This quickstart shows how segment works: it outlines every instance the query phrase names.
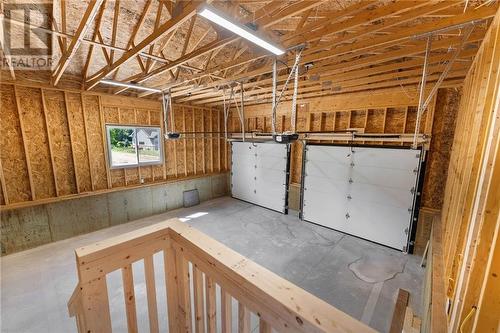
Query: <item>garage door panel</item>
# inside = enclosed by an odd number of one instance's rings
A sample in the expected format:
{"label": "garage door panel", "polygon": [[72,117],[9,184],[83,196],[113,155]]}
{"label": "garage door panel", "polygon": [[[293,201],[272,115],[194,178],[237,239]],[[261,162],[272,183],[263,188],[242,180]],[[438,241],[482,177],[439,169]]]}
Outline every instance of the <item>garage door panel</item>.
{"label": "garage door panel", "polygon": [[403,149],[369,148],[354,148],[355,153],[346,158],[346,152],[350,151],[348,147],[308,145],[306,152],[305,171],[303,199],[304,204],[302,212],[305,220],[309,221],[395,248],[403,250],[407,244],[414,194],[411,190],[416,186],[416,178],[418,174],[413,171],[419,167],[419,151]]}
{"label": "garage door panel", "polygon": [[260,156],[260,154],[259,154],[256,160],[257,169],[258,168],[262,168],[280,170],[284,170],[286,167],[286,158],[273,156]]}
{"label": "garage door panel", "polygon": [[320,176],[312,176],[308,175],[305,179],[306,179],[304,187],[308,190],[313,190],[324,193],[335,192],[343,193],[343,197],[348,192],[349,188],[349,184],[346,178],[339,180],[335,180],[327,178],[324,178]]}
{"label": "garage door panel", "polygon": [[[314,191],[309,191],[307,199],[304,200],[305,209],[303,215],[305,220],[320,224],[330,228],[340,230],[343,222],[346,218],[345,215],[348,210],[348,203],[346,199],[342,197],[337,197]],[[326,200],[329,204],[330,209],[324,209],[323,200]],[[321,197],[321,200],[317,199]]]}
{"label": "garage door panel", "polygon": [[351,173],[351,168],[349,165],[337,164],[333,164],[329,162],[325,161],[308,160],[306,164],[306,168],[305,172],[307,176],[317,176],[334,180],[341,180],[345,181],[349,177]]}
{"label": "garage door panel", "polygon": [[282,185],[284,186],[286,184],[285,173],[283,170],[265,169],[256,169],[256,177],[259,182],[265,182],[271,183],[274,185]]}
{"label": "garage door panel", "polygon": [[337,150],[333,150],[329,149],[331,147],[321,147],[317,146],[310,150],[308,145],[307,150],[307,159],[313,161],[334,162],[338,164],[346,164],[346,165],[350,164],[350,160],[348,156],[351,152],[349,147],[341,147],[339,146]]}
{"label": "garage door panel", "polygon": [[355,165],[352,171],[352,177],[354,182],[378,185],[398,188],[410,190],[411,188],[415,186],[415,176],[412,170],[405,170],[386,168],[363,166]]}
{"label": "garage door panel", "polygon": [[[408,228],[408,224],[399,223],[402,221],[409,221],[410,217],[410,212],[399,209],[391,209],[384,205],[373,204],[369,205],[365,205],[360,202],[352,202],[350,211],[349,212],[350,216],[348,226],[345,232],[389,246],[399,249],[403,249],[407,242],[407,235],[404,230]],[[367,227],[365,221],[369,221],[370,224]]]}
{"label": "garage door panel", "polygon": [[355,152],[353,156],[354,163],[361,166],[378,167],[383,167],[381,168],[389,167],[393,169],[407,170],[409,169],[413,170],[414,168],[418,167],[420,152],[415,150],[403,149],[379,148],[354,148]]}
{"label": "garage door panel", "polygon": [[393,207],[405,208],[406,209],[411,208],[411,204],[413,199],[413,195],[410,191],[391,187],[388,187],[371,184],[353,183],[350,192],[353,200],[364,202],[366,204],[384,204]]}
{"label": "garage door panel", "polygon": [[232,145],[232,196],[253,203],[282,212],[286,205],[285,201],[286,191],[286,170],[288,154],[287,145],[270,143],[233,142]]}

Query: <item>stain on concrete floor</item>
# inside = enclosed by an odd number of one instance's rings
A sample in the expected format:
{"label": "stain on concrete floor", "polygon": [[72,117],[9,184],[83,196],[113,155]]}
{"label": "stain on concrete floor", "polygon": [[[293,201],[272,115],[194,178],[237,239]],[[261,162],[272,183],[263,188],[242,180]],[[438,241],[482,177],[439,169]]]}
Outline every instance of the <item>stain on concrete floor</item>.
{"label": "stain on concrete floor", "polygon": [[[201,212],[208,213],[185,221],[231,248],[354,317],[367,323],[378,331],[388,332],[398,288],[405,288],[411,292],[410,304],[418,315],[423,271],[419,266],[420,258],[312,224],[300,221],[295,215],[285,215],[227,197],[205,202],[195,207],[177,210],[90,233],[0,258],[1,280],[2,332],[76,332],[74,319],[68,317],[66,304],[77,282],[77,277],[73,249],[173,217],[184,217]],[[123,314],[124,308],[120,274],[118,270],[107,277],[112,312],[113,327],[117,332],[126,331],[126,322],[118,319]],[[141,261],[133,264],[140,332],[148,330],[143,268]],[[157,295],[164,295],[163,257],[154,255],[155,273],[159,288]],[[160,328],[166,328],[166,303],[159,297]],[[252,328],[257,329],[257,318],[253,315]],[[233,316],[237,316],[237,305],[234,301]]]}

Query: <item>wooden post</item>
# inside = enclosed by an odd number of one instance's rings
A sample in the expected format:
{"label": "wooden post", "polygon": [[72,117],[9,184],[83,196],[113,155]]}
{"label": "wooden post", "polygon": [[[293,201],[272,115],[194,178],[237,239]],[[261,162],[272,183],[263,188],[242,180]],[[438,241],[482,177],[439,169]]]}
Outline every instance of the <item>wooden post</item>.
{"label": "wooden post", "polygon": [[164,260],[164,264],[166,287],[166,296],[167,302],[168,316],[169,332],[180,332],[180,328],[179,324],[180,320],[179,307],[178,308],[179,301],[178,292],[177,294],[179,281],[177,272],[176,257],[176,251],[173,247],[169,246],[163,250]]}
{"label": "wooden post", "polygon": [[18,114],[21,132],[24,151],[29,181],[31,198],[33,201],[36,200],[35,186],[34,185],[32,171],[31,167],[30,156],[27,145],[26,140],[25,128],[20,107],[20,102],[19,95],[17,91],[16,85],[13,85],[16,104],[16,109]]}
{"label": "wooden post", "polygon": [[[206,172],[206,151],[205,147],[206,141],[205,137],[206,135],[204,133],[203,137],[202,141],[203,141],[202,149],[202,153],[203,157],[202,160],[203,174],[207,173]],[[202,109],[202,115],[201,113],[202,119],[202,132],[205,132],[205,117],[204,112],[205,114],[205,109]]]}
{"label": "wooden post", "polygon": [[103,146],[104,149],[105,163],[107,179],[108,189],[111,189],[112,187],[110,168],[110,158],[108,150],[107,141],[107,136],[105,122],[104,113],[102,107],[102,105],[101,96],[98,96],[98,100],[99,112],[101,127]]}
{"label": "wooden post", "polygon": [[[197,173],[197,158],[196,139],[197,139],[196,134],[193,134],[193,171],[195,176]],[[191,108],[192,112],[192,132],[195,133],[196,133],[196,108],[194,107]]]}
{"label": "wooden post", "polygon": [[[184,164],[184,174],[187,178],[188,174],[187,163],[188,163],[187,158],[187,141],[185,138],[183,141],[183,146]],[[184,134],[186,131],[186,124],[185,109],[183,106],[182,111],[182,127]]]}
{"label": "wooden post", "polygon": [[47,108],[43,89],[40,89],[42,102],[43,113],[44,115],[45,125],[48,141],[49,151],[53,175],[54,189],[55,187],[56,196],[59,196],[59,190],[57,181],[57,177],[54,158],[52,140],[49,129],[48,124],[49,123],[47,114],[48,112]]}
{"label": "wooden post", "polygon": [[232,331],[232,299],[231,295],[226,292],[222,287],[221,290],[221,325],[222,333],[231,333]]}
{"label": "wooden post", "polygon": [[129,333],[130,332],[138,332],[137,322],[137,318],[135,302],[135,297],[133,277],[132,267],[130,263],[128,265],[122,268],[122,276],[124,292],[125,303],[127,323]]}
{"label": "wooden post", "polygon": [[92,167],[89,140],[87,125],[86,113],[84,101],[83,94],[80,94],[80,99],[82,107],[82,113],[84,126],[84,130],[86,142],[88,159],[89,173],[90,174],[91,186],[92,191],[96,190],[95,189],[94,179],[94,175]]}
{"label": "wooden post", "polygon": [[66,115],[68,126],[69,135],[71,152],[74,171],[75,182],[77,193],[80,193],[80,189],[79,182],[78,173],[75,155],[74,148],[74,139],[73,137],[74,135],[71,128],[71,122],[70,117],[68,100],[68,96],[66,91],[64,91],[64,101],[65,105]]}
{"label": "wooden post", "polygon": [[146,285],[148,308],[149,325],[151,333],[159,333],[158,313],[157,309],[156,288],[154,270],[153,256],[149,255],[144,258],[145,279]]}
{"label": "wooden post", "polygon": [[246,307],[243,303],[239,302],[238,305],[238,333],[249,333],[250,331],[250,313]]}
{"label": "wooden post", "polygon": [[86,332],[111,332],[112,330],[109,304],[106,280],[105,275],[96,279],[81,285],[82,303],[84,323],[87,330]]}
{"label": "wooden post", "polygon": [[216,316],[216,285],[212,278],[205,274],[206,296],[206,307],[207,325],[208,333],[217,333]]}
{"label": "wooden post", "polygon": [[193,285],[194,301],[195,323],[195,333],[205,333],[205,324],[203,292],[203,273],[195,266],[193,266]]}

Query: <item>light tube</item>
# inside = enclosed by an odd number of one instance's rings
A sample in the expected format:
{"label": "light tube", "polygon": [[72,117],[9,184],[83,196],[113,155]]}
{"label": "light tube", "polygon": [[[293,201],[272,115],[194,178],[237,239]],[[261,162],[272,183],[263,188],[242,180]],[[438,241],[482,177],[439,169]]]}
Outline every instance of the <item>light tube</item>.
{"label": "light tube", "polygon": [[270,43],[259,37],[253,32],[249,29],[236,23],[232,22],[221,14],[217,12],[212,8],[208,6],[204,6],[198,14],[209,20],[244,38],[265,49],[277,55],[281,55],[285,53],[285,51],[275,46]]}
{"label": "light tube", "polygon": [[143,86],[125,83],[116,81],[108,80],[100,80],[100,84],[101,83],[114,86],[130,88],[140,90],[148,91],[158,93],[162,93],[162,90],[154,88],[145,87]]}

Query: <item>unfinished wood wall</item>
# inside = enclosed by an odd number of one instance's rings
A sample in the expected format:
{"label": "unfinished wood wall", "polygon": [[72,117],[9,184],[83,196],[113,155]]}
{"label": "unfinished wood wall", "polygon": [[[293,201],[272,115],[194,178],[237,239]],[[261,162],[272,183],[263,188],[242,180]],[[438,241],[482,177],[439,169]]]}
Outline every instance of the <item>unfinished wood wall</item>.
{"label": "unfinished wood wall", "polygon": [[[14,208],[55,201],[66,198],[179,179],[224,171],[228,169],[227,156],[227,145],[217,134],[210,137],[199,136],[175,141],[164,141],[165,161],[163,165],[144,166],[109,170],[104,124],[157,125],[164,129],[160,102],[101,94],[84,93],[74,90],[65,90],[13,84],[1,84],[0,141],[0,179],[1,185],[0,202],[3,208]],[[175,130],[195,132],[222,130],[223,122],[219,109],[174,105]]]}
{"label": "unfinished wood wall", "polygon": [[446,189],[442,213],[442,240],[436,246],[442,246],[443,261],[437,263],[443,270],[442,279],[446,289],[446,295],[451,301],[451,308],[448,313],[449,327],[450,331],[474,332],[497,332],[500,325],[500,306],[498,288],[500,284],[500,267],[498,259],[500,254],[499,228],[500,184],[499,133],[500,73],[500,12],[498,12],[487,34],[464,84],[464,95],[461,102],[446,185]]}
{"label": "unfinished wood wall", "polygon": [[[398,89],[350,94],[336,95],[302,102],[298,104],[297,115],[297,131],[302,132],[329,131],[340,131],[352,128],[364,129],[365,133],[414,133],[416,118],[416,111],[418,103],[418,94],[416,90],[407,90]],[[251,132],[271,132],[271,104],[245,107],[245,130]],[[302,162],[302,146],[300,142],[295,142],[292,148],[291,173],[291,182],[295,184],[300,183]],[[277,132],[286,131],[291,129],[291,103],[287,102],[279,105],[277,113]],[[435,98],[421,118],[420,132],[430,134],[432,130]],[[232,111],[231,129],[235,131],[241,130],[235,111]],[[394,143],[366,140],[366,144],[380,145],[385,144],[394,145]]]}

